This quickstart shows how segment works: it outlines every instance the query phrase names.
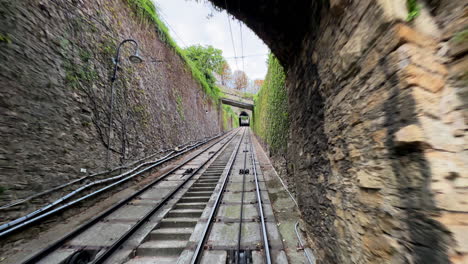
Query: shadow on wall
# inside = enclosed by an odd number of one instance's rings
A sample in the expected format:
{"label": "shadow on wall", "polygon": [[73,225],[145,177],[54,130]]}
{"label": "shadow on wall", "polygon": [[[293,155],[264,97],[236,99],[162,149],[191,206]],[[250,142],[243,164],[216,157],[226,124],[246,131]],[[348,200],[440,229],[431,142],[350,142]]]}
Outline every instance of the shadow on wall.
{"label": "shadow on wall", "polygon": [[325,131],[325,100],[319,91],[321,80],[316,65],[306,65],[288,75],[287,85],[295,85],[297,80],[304,78],[312,80],[309,88],[298,87],[294,89],[288,88],[290,109],[296,109],[296,111],[290,111],[290,134],[294,135],[288,147],[288,177],[287,181],[294,186],[298,203],[307,226],[308,231],[312,234],[314,242],[318,244],[312,246],[319,256],[328,263],[347,263],[339,257],[345,255],[338,244],[338,236],[335,224],[336,214],[335,206],[329,198],[329,184],[331,172],[330,162],[326,154],[329,149],[329,139]]}
{"label": "shadow on wall", "polygon": [[396,208],[404,211],[402,222],[407,225],[401,228],[407,229],[409,237],[400,237],[408,254],[414,259],[410,262],[423,264],[432,263],[450,263],[447,251],[449,240],[449,232],[438,222],[431,218],[437,214],[435,203],[429,187],[431,180],[431,172],[427,161],[424,156],[425,145],[421,142],[408,142],[404,143],[394,142],[395,134],[402,128],[409,125],[417,125],[418,121],[415,109],[416,102],[412,96],[401,91],[399,87],[399,81],[396,75],[389,73],[390,66],[384,57],[380,62],[380,66],[391,86],[391,94],[384,105],[385,117],[385,125],[388,129],[385,144],[389,153],[396,186],[399,195],[400,203]]}

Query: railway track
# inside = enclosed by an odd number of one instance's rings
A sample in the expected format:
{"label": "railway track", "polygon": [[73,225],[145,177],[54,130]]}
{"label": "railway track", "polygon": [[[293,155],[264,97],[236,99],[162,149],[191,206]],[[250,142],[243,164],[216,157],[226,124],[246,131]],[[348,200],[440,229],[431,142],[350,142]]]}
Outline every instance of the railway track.
{"label": "railway track", "polygon": [[179,263],[201,263],[205,264],[212,263],[254,264],[261,263],[289,263],[284,251],[282,240],[276,225],[264,180],[257,172],[258,167],[250,133],[247,127],[246,133],[226,176],[220,184],[219,191],[214,197],[212,205],[206,219],[202,219],[199,232],[194,233],[192,242],[197,246],[192,250],[188,244],[186,251],[179,259]]}
{"label": "railway track", "polygon": [[[76,185],[74,189],[64,196],[51,200],[48,204],[23,216],[0,225],[0,239],[3,239],[17,232],[21,232],[26,228],[45,220],[45,219],[72,207],[92,197],[111,190],[126,182],[131,180],[136,177],[141,176],[157,167],[197,148],[208,142],[210,140],[203,142],[199,142],[180,151],[173,151],[161,158],[154,161],[150,161],[144,162],[125,172],[119,175],[104,178],[82,185],[78,184],[88,178],[88,176],[84,177],[37,195],[37,196],[44,195],[54,190],[68,187]],[[28,200],[18,201],[18,204]],[[55,195],[49,194],[52,198]],[[217,136],[211,139],[219,137]]]}
{"label": "railway track", "polygon": [[185,161],[153,182],[54,243],[29,257],[24,263],[72,264],[91,263],[123,263],[132,264],[155,263],[246,263],[288,263],[270,204],[264,180],[257,172],[258,168],[249,128],[242,128],[235,134],[213,145],[205,151]]}

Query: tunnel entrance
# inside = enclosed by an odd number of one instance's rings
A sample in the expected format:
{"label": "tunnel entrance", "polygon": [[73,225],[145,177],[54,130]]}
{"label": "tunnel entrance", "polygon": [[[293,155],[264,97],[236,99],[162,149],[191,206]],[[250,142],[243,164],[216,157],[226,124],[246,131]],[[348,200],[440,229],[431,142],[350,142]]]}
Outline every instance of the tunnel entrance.
{"label": "tunnel entrance", "polygon": [[244,111],[242,111],[239,116],[239,126],[250,126],[250,118],[248,114]]}

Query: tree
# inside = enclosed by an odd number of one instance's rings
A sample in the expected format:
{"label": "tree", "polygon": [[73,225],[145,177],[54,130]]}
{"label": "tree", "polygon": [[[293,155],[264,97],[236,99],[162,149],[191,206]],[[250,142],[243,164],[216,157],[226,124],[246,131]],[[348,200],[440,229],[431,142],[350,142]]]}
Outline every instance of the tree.
{"label": "tree", "polygon": [[220,73],[219,72],[221,84],[224,86],[226,86],[228,81],[230,81],[232,78],[232,72],[230,68],[228,63],[225,62],[222,66],[222,69]]}
{"label": "tree", "polygon": [[186,54],[198,67],[204,71],[214,72],[219,74],[223,71],[223,66],[226,62],[222,55],[222,51],[211,46],[210,45],[206,46],[197,45],[193,45],[188,47],[184,49]]}
{"label": "tree", "polygon": [[258,79],[257,79],[253,81],[253,88],[255,91],[259,91],[260,89],[263,85],[264,84],[264,80]]}
{"label": "tree", "polygon": [[242,90],[246,88],[248,84],[248,78],[244,71],[236,70],[233,75],[234,77],[234,83],[235,89],[240,90]]}

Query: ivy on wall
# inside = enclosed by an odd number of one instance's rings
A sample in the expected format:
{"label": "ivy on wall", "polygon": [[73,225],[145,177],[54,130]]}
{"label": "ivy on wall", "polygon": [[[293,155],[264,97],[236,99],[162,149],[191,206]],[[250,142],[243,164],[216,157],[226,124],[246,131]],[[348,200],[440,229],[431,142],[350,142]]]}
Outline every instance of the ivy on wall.
{"label": "ivy on wall", "polygon": [[287,138],[289,126],[288,115],[288,102],[287,93],[285,85],[285,74],[284,69],[276,57],[272,54],[270,54],[268,60],[268,71],[263,85],[259,92],[254,99],[255,101],[255,107],[253,123],[253,130],[264,142],[268,144],[272,153],[285,152],[287,144]]}
{"label": "ivy on wall", "polygon": [[239,127],[239,122],[237,114],[234,111],[230,106],[226,105],[222,105],[222,111],[223,125],[223,129],[226,130],[230,130],[228,129]]}
{"label": "ivy on wall", "polygon": [[204,92],[216,102],[217,102],[220,96],[220,92],[219,88],[215,85],[209,82],[203,73],[199,69],[195,64],[187,55],[185,51],[178,46],[174,40],[170,37],[169,31],[167,27],[161,20],[158,15],[156,8],[151,0],[126,0],[129,4],[134,10],[137,16],[147,19],[155,24],[160,39],[167,44],[183,59],[187,66],[190,70],[194,79],[198,81],[203,88]]}

